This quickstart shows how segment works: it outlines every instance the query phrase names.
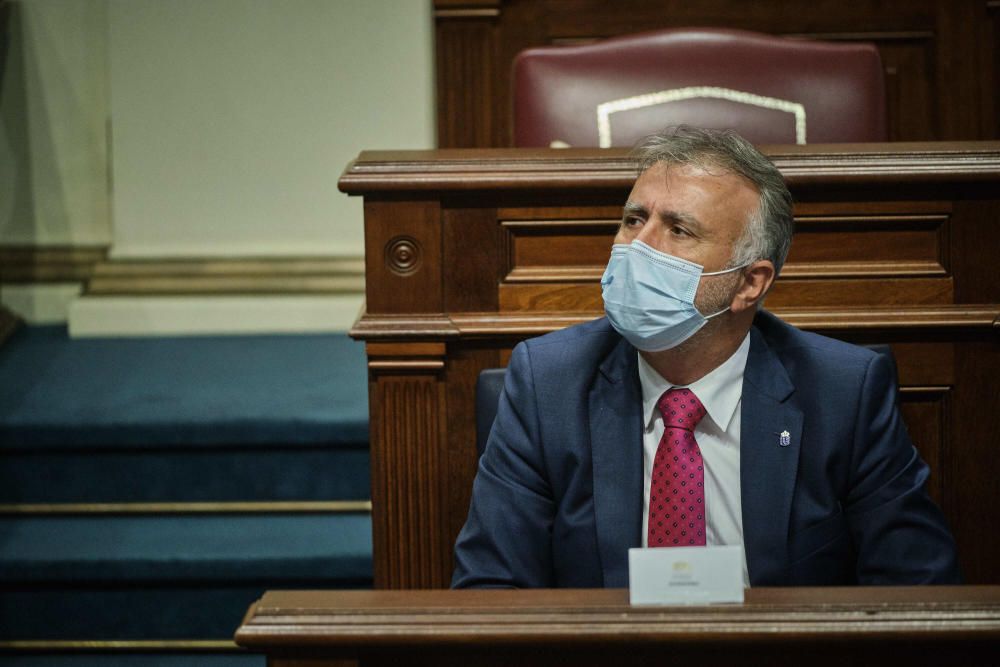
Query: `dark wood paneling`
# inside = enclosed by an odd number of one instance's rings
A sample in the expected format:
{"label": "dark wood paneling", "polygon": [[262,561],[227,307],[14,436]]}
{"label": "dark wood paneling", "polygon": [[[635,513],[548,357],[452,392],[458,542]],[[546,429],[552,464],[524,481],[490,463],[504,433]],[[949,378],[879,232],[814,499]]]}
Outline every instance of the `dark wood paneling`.
{"label": "dark wood paneling", "polygon": [[[477,468],[475,405],[469,398],[475,396],[476,382],[480,371],[485,368],[507,366],[494,344],[465,343],[451,345],[447,375],[448,421],[448,448],[447,457],[448,477],[451,482],[447,489],[448,506],[444,520],[449,528],[449,535],[457,535],[467,518],[472,486],[465,482]],[[451,559],[443,563],[450,581],[451,571]]]}
{"label": "dark wood paneling", "polygon": [[522,269],[556,269],[568,267],[586,267],[601,269],[606,265],[613,239],[619,224],[618,220],[544,220],[509,222],[501,223],[509,235],[509,242],[511,250],[508,277]]}
{"label": "dark wood paneling", "polygon": [[[442,16],[439,11],[437,20],[436,41],[438,132],[438,145],[443,146],[484,146],[503,145],[504,123],[500,120],[506,109],[485,103],[495,97],[494,87],[497,83],[494,69],[497,65],[495,51],[496,18],[490,15],[484,18],[448,15]],[[477,122],[463,123],[454,121],[458,117],[469,119],[475,118]]]}
{"label": "dark wood paneling", "polygon": [[[814,0],[805,12],[801,3],[790,0],[704,0],[694,3],[677,0],[509,0],[489,3],[491,14],[456,13],[454,0],[435,0],[436,20],[439,146],[444,147],[482,147],[511,145],[510,67],[517,52],[532,46],[574,44],[646,30],[683,27],[724,27],[812,39],[873,42],[880,50],[885,70],[890,139],[896,141],[986,139],[1000,137],[1000,113],[994,96],[1000,85],[997,47],[998,9],[994,0]],[[460,3],[471,11],[479,3]]]}
{"label": "dark wood paneling", "polygon": [[918,33],[910,37],[892,40],[881,40],[877,43],[883,63],[886,91],[887,114],[889,119],[889,139],[893,141],[918,140],[935,140],[941,137],[939,107],[936,96],[936,83],[933,77],[934,67],[934,50],[933,33]]}
{"label": "dark wood paneling", "polygon": [[501,247],[496,238],[500,231],[496,224],[496,208],[477,208],[473,204],[461,208],[449,207],[443,211],[442,226],[443,240],[444,300],[447,311],[463,311],[481,309],[496,309],[496,288],[501,272]]}
{"label": "dark wood paneling", "polygon": [[935,77],[936,89],[934,98],[938,103],[938,114],[941,124],[939,140],[955,140],[966,138],[996,138],[985,119],[986,99],[995,97],[996,91],[990,87],[989,69],[984,69],[980,57],[985,19],[982,10],[982,0],[939,0],[933,3],[936,15]]}
{"label": "dark wood paneling", "polygon": [[[986,17],[983,29],[984,36],[980,40],[980,60],[984,71],[983,81],[992,81],[992,91],[1000,91],[1000,0],[984,0],[983,7]],[[992,132],[994,137],[1000,136],[1000,103],[995,94],[985,96],[984,118],[987,123],[992,123]]]}
{"label": "dark wood paneling", "polygon": [[[442,448],[444,431],[444,386],[436,377],[415,372],[414,365],[403,360],[390,369],[387,363],[373,371],[370,395],[372,411],[371,447],[372,475],[374,570],[376,587],[384,588],[439,588],[447,586],[451,578],[442,566],[450,557],[450,545],[445,537],[451,529],[442,523],[444,516],[444,458]],[[370,364],[380,360],[370,357]]]}
{"label": "dark wood paneling", "polygon": [[440,206],[438,201],[367,200],[364,205],[365,213],[365,246],[366,306],[369,313],[398,312],[439,312],[443,311]]}
{"label": "dark wood paneling", "polygon": [[923,459],[930,467],[931,473],[927,486],[931,496],[947,514],[949,508],[944,506],[945,497],[943,491],[943,461],[946,438],[945,425],[947,410],[947,402],[950,388],[945,386],[906,387],[902,394],[900,409],[912,440]]}
{"label": "dark wood paneling", "polygon": [[[806,307],[810,308],[866,305],[877,306],[945,304],[952,302],[952,281],[948,278],[887,279],[879,277],[857,279],[843,278],[838,280],[818,279],[778,279],[767,296],[768,308]],[[600,286],[593,281],[586,282],[504,284],[500,286],[500,312],[542,311],[593,312],[596,318],[603,312]]]}
{"label": "dark wood paneling", "polygon": [[962,302],[1000,302],[1000,279],[997,269],[1000,264],[1000,245],[997,241],[997,235],[1000,228],[1000,203],[995,199],[974,198],[956,205],[951,233],[952,245],[952,261],[955,266],[956,284],[956,299]]}
{"label": "dark wood paneling", "polygon": [[1000,407],[997,396],[1000,392],[1000,355],[997,335],[990,340],[975,339],[964,341],[956,347],[956,384],[950,403],[952,409],[947,416],[949,433],[946,454],[944,501],[949,510],[947,514],[957,541],[961,565],[967,582],[1000,581],[1000,533],[992,527],[997,525],[998,482],[1000,472],[997,468],[997,450],[1000,439]]}

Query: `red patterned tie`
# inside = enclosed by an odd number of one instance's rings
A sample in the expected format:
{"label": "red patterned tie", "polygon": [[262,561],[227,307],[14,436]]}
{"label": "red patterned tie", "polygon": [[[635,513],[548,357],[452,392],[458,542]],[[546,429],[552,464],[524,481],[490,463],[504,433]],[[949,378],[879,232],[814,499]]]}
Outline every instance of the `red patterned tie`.
{"label": "red patterned tie", "polygon": [[706,542],[706,528],[704,506],[704,472],[703,459],[693,433],[694,428],[705,415],[706,410],[695,394],[688,389],[675,389],[665,392],[657,404],[663,418],[665,428],[654,458],[651,481],[647,538],[648,547],[691,546],[704,546]]}

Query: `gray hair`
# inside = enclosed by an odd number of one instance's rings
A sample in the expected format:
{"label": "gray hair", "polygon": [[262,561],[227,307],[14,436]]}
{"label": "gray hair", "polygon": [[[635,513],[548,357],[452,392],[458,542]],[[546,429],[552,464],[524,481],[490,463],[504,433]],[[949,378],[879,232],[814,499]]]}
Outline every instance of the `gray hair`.
{"label": "gray hair", "polygon": [[670,165],[694,165],[702,168],[715,167],[743,176],[755,186],[759,193],[759,205],[749,218],[740,237],[735,245],[729,268],[748,264],[761,259],[771,260],[778,275],[787,257],[793,233],[792,198],[783,177],[774,164],[751,144],[732,130],[703,129],[681,125],[668,128],[641,141],[631,152],[640,173],[660,162]]}

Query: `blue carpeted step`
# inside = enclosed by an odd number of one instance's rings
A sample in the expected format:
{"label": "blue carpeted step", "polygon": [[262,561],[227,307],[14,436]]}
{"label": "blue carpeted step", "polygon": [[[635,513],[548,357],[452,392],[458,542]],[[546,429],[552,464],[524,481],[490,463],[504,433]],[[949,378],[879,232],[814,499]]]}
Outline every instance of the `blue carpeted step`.
{"label": "blue carpeted step", "polygon": [[[342,335],[207,337],[195,338],[70,340],[64,328],[28,327],[0,350],[0,504],[78,504],[61,510],[85,513],[54,515],[9,508],[0,517],[0,640],[228,640],[251,603],[269,588],[368,588],[372,582],[371,523],[368,513],[100,514],[80,504],[354,500],[368,499],[367,376],[363,347]],[[155,659],[180,658],[183,665],[190,654],[155,655]],[[215,655],[216,662],[239,657],[244,655]],[[41,655],[23,654],[16,658],[29,661]]]}
{"label": "blue carpeted step", "polygon": [[367,374],[363,346],[340,334],[308,335],[72,340],[61,327],[30,327],[20,330],[0,351],[0,451],[5,459],[0,471],[0,503],[81,503],[368,499],[369,495],[367,440]]}
{"label": "blue carpeted step", "polygon": [[165,448],[125,451],[118,449],[87,449],[78,452],[44,451],[0,451],[3,461],[0,471],[0,504],[23,503],[83,503],[363,500],[370,499],[369,451],[366,443],[356,446],[333,446],[327,447],[276,445],[269,447],[238,448],[234,447]]}
{"label": "blue carpeted step", "polygon": [[369,514],[340,513],[336,514],[160,516],[0,517],[0,583],[89,583],[102,582],[129,583],[173,581],[270,581],[277,585],[283,580],[357,581],[371,578],[371,523]]}
{"label": "blue carpeted step", "polygon": [[270,588],[370,588],[372,576],[370,517],[366,514],[346,514],[119,517],[20,517],[0,519],[0,639],[36,640],[69,639],[230,639],[250,603]]}
{"label": "blue carpeted step", "polygon": [[169,445],[265,444],[354,444],[367,442],[367,372],[363,346],[342,334],[160,338],[69,339],[63,327],[26,327],[0,349],[0,442],[6,448],[149,447]]}
{"label": "blue carpeted step", "polygon": [[113,653],[106,652],[68,653],[43,653],[15,655],[0,655],[0,664],[4,667],[266,667],[266,658],[262,655],[238,652],[226,653],[174,652],[170,653],[129,652],[120,651]]}
{"label": "blue carpeted step", "polygon": [[262,583],[240,586],[225,586],[209,583],[184,586],[145,586],[132,588],[109,585],[99,588],[20,588],[12,590],[0,589],[0,641],[230,641],[251,604],[262,596],[265,591],[277,589],[347,589],[370,588],[371,582],[339,582],[335,583],[303,581],[293,585],[287,582],[279,586]]}

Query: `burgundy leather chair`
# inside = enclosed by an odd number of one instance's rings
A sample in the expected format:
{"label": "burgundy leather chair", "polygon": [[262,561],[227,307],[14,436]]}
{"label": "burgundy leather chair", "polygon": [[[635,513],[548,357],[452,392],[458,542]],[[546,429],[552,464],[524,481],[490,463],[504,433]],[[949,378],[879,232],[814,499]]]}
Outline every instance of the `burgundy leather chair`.
{"label": "burgundy leather chair", "polygon": [[880,57],[873,44],[835,43],[777,37],[743,31],[716,29],[671,29],[618,37],[580,46],[531,48],[519,54],[513,66],[515,146],[631,146],[639,139],[666,126],[684,123],[701,127],[732,128],[754,143],[808,143],[886,141],[887,137],[883,75]]}

